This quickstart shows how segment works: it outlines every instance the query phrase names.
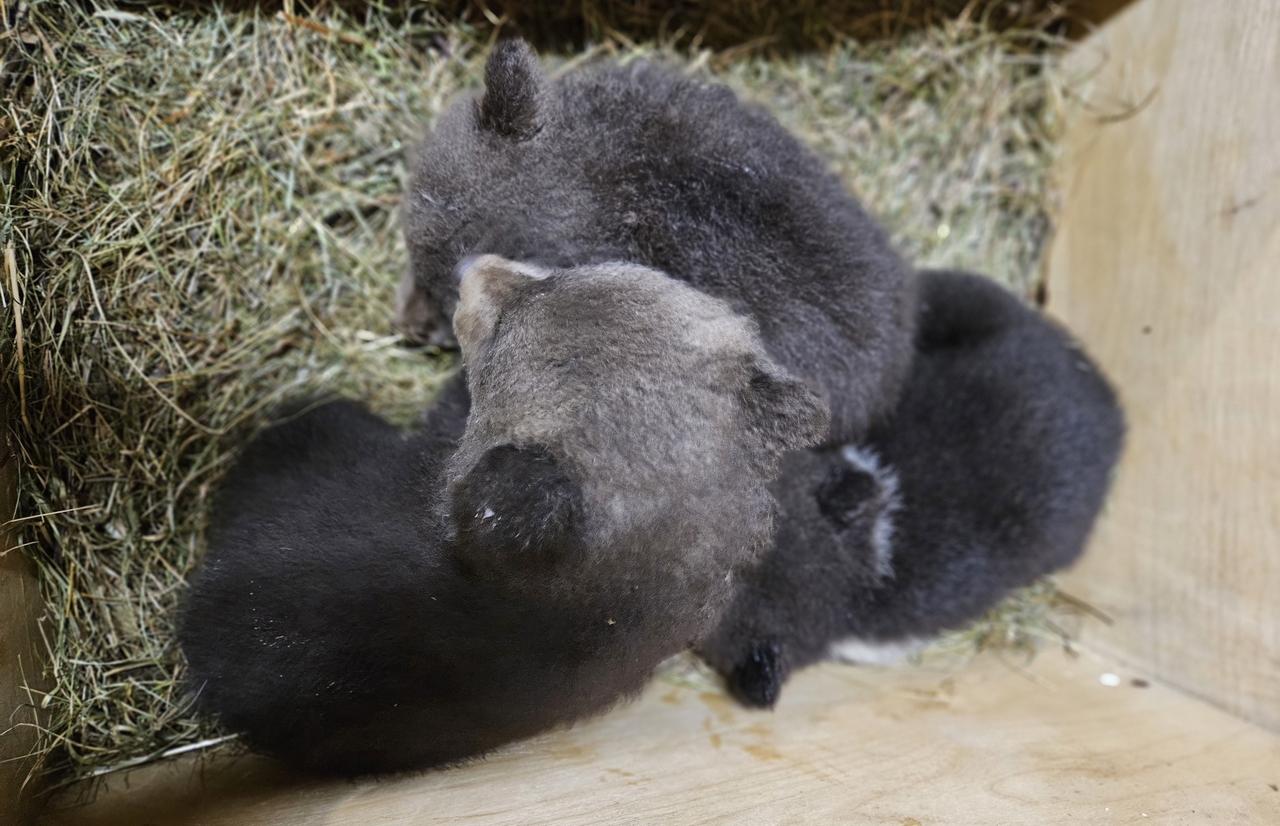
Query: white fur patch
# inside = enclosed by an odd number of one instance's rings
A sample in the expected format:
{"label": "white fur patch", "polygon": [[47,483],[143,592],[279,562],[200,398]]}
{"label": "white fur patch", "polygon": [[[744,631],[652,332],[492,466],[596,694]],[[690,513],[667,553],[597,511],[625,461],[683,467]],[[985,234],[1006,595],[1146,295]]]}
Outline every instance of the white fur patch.
{"label": "white fur patch", "polygon": [[893,641],[875,641],[849,637],[832,643],[828,651],[829,657],[834,660],[847,663],[869,665],[890,665],[899,663],[923,649],[928,641],[911,637]]}
{"label": "white fur patch", "polygon": [[893,573],[892,561],[893,557],[894,518],[901,507],[898,477],[892,468],[881,463],[879,458],[871,449],[849,444],[840,449],[842,458],[852,466],[872,476],[878,487],[878,507],[871,534],[871,540],[877,574],[890,578]]}

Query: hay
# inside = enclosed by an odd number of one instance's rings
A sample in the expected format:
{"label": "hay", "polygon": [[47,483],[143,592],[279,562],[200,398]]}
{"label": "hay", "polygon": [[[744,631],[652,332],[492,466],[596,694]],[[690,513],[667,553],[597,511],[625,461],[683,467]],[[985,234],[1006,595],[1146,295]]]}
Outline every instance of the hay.
{"label": "hay", "polygon": [[[447,0],[441,6],[454,16],[497,23],[536,41],[575,49],[608,38],[633,43],[655,39],[683,49],[736,50],[746,45],[773,55],[809,49],[824,49],[843,40],[896,39],[909,32],[960,17],[997,30],[1016,26],[1042,28],[1065,20],[1065,11],[1074,0],[1059,0],[1057,4],[1043,0],[786,0],[682,0],[677,5],[669,0]],[[360,0],[351,0],[352,7],[361,5]]]}
{"label": "hay", "polygon": [[[391,17],[375,8],[307,17],[286,2],[285,13],[49,2],[27,5],[3,40],[0,166],[5,191],[0,222],[0,327],[4,392],[21,457],[19,541],[38,561],[49,611],[44,627],[51,659],[50,688],[36,696],[47,717],[39,748],[44,772],[82,778],[226,739],[188,714],[178,688],[183,665],[172,643],[172,620],[186,574],[200,553],[206,506],[237,445],[283,397],[320,388],[354,394],[401,422],[413,417],[452,365],[436,354],[402,348],[388,327],[393,286],[405,263],[396,217],[406,146],[457,89],[476,81],[490,32],[423,10]],[[819,53],[770,59],[752,51],[684,53],[691,72],[715,67],[732,86],[765,104],[827,156],[889,226],[912,259],[982,269],[1028,293],[1048,224],[1048,167],[1053,153],[1053,44],[1036,30],[991,31],[969,20],[863,45],[840,40]],[[592,48],[626,57],[667,48],[610,39]]]}

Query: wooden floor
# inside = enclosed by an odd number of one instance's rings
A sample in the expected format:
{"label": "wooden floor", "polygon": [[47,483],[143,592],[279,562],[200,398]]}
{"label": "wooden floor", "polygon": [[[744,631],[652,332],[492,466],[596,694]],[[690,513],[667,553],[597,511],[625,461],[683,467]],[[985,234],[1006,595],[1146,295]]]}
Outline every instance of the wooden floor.
{"label": "wooden floor", "polygon": [[45,824],[227,824],[313,824],[878,823],[908,826],[936,823],[1280,823],[1280,737],[1171,690],[1143,681],[1092,658],[1050,651],[1025,668],[986,656],[959,670],[905,666],[883,671],[831,665],[812,670],[791,682],[777,712],[747,712],[707,686],[660,679],[640,701],[590,723],[515,747],[472,766],[392,780],[320,784],[290,778],[261,760],[246,758],[203,765],[179,761],[115,778],[93,805],[73,807],[65,797]]}

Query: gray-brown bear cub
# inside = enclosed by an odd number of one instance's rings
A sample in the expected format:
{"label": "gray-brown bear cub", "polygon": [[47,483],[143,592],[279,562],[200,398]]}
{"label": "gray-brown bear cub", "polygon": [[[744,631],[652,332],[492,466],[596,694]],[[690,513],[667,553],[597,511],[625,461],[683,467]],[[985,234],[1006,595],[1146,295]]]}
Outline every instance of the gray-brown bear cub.
{"label": "gray-brown bear cub", "polygon": [[411,438],[351,402],[323,405],[265,431],[248,447],[224,483],[211,525],[209,553],[192,581],[179,630],[199,708],[261,750],[308,770],[349,773],[397,770],[453,762],[604,709],[641,687],[657,663],[707,635],[728,603],[737,571],[755,560],[769,541],[774,503],[767,486],[783,453],[817,441],[829,425],[821,400],[767,357],[754,325],[717,300],[652,270],[620,263],[552,271],[488,256],[467,264],[455,321],[469,387],[455,386]]}
{"label": "gray-brown bear cub", "polygon": [[1010,591],[1073,562],[1080,554],[1105,497],[1123,439],[1124,416],[1106,379],[1066,332],[987,279],[961,273],[924,272],[915,361],[895,413],[872,431],[866,442],[828,451],[800,451],[787,456],[775,490],[781,509],[774,545],[759,568],[744,577],[744,586],[717,632],[700,646],[702,655],[725,676],[734,695],[749,705],[772,706],[791,671],[828,657],[864,662],[890,661],[916,649],[932,636],[975,619]]}
{"label": "gray-brown bear cub", "polygon": [[464,97],[443,113],[419,152],[403,213],[411,264],[400,288],[400,327],[421,340],[446,345],[456,291],[451,274],[457,260],[485,252],[556,267],[622,259],[652,267],[725,300],[757,322],[768,350],[781,365],[807,380],[830,402],[835,439],[860,438],[871,421],[892,406],[909,360],[914,303],[910,273],[879,228],[822,162],[763,110],[740,102],[731,91],[646,62],[596,65],[547,81],[529,47],[519,40],[498,43],[488,61],[483,95]]}

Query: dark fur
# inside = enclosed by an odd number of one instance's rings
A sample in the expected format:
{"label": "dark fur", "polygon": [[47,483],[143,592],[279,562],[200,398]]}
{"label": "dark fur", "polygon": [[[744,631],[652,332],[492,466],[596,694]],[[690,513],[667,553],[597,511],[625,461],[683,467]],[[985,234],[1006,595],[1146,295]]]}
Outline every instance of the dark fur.
{"label": "dark fur", "polygon": [[782,509],[774,547],[738,597],[717,633],[701,647],[705,658],[726,677],[734,693],[748,705],[771,706],[791,671],[827,657],[831,644],[848,637],[879,643],[921,640],[974,619],[1012,589],[1072,563],[1081,552],[1108,488],[1110,473],[1121,448],[1124,426],[1117,400],[1102,374],[1061,328],[1022,305],[998,285],[975,276],[953,273],[924,273],[916,359],[895,414],[870,434],[868,445],[897,476],[901,508],[892,517],[891,556],[877,558],[871,533],[877,517],[884,514],[890,492],[881,478],[853,467],[838,450],[790,454],[774,490]]}
{"label": "dark fur", "polygon": [[479,101],[464,99],[443,113],[419,153],[403,216],[412,263],[400,289],[400,327],[421,340],[445,345],[457,290],[451,272],[463,256],[488,252],[556,267],[621,259],[652,267],[726,300],[758,322],[768,350],[779,363],[824,393],[838,416],[831,429],[838,440],[862,437],[869,422],[892,405],[909,361],[913,302],[909,272],[875,223],[818,158],[761,109],[742,103],[726,87],[701,82],[653,64],[599,65],[544,82],[534,54],[520,41],[506,41],[495,47],[486,71],[486,89]]}
{"label": "dark fur", "polygon": [[535,58],[530,48],[522,41],[505,41],[496,48],[486,64],[485,77],[486,92],[482,95],[477,105],[476,122],[480,129],[517,141],[529,140],[540,130],[538,98],[541,90],[540,78],[528,71],[528,67]]}
{"label": "dark fur", "polygon": [[[483,259],[464,284],[458,324],[470,385],[451,384],[418,433],[408,437],[356,404],[342,402],[299,413],[255,438],[223,483],[212,523],[208,555],[192,581],[179,630],[199,708],[245,736],[249,745],[307,770],[346,773],[396,770],[450,763],[605,709],[641,687],[656,664],[709,633],[730,599],[735,572],[753,563],[768,544],[773,506],[767,487],[782,453],[818,439],[828,422],[816,398],[767,359],[755,330],[721,303],[654,272],[613,265],[534,279],[520,275],[505,262]],[[783,435],[762,418],[790,419],[792,429]]]}

